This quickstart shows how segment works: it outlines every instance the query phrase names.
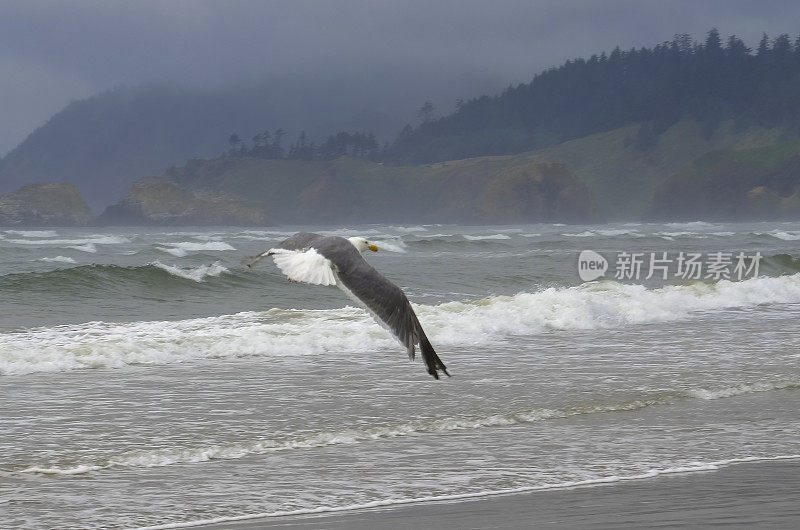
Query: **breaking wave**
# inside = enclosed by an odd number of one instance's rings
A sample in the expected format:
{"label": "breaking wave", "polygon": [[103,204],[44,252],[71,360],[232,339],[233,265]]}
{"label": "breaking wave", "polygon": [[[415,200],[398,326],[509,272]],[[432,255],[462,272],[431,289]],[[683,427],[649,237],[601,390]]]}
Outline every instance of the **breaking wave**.
{"label": "breaking wave", "polygon": [[[134,287],[156,284],[162,285],[172,282],[185,282],[189,280],[196,282],[202,282],[211,277],[219,276],[230,271],[218,262],[208,265],[183,268],[172,265],[167,265],[157,260],[144,265],[127,266],[90,264],[41,272],[14,273],[0,276],[0,292],[49,291],[75,291],[85,294],[87,290],[110,290],[117,293],[126,285]],[[51,258],[42,258],[41,261],[67,263],[76,263],[72,258],[61,256]]]}
{"label": "breaking wave", "polygon": [[157,260],[149,264],[159,269],[163,270],[176,277],[192,280],[196,282],[201,282],[208,277],[215,277],[229,270],[218,262],[208,265],[204,265],[193,268],[183,268],[173,265],[166,265]]}
{"label": "breaking wave", "polygon": [[[139,364],[169,364],[198,359],[262,356],[305,356],[336,352],[366,352],[396,347],[395,340],[360,309],[348,307],[331,310],[270,310],[179,321],[122,323],[94,322],[77,325],[36,328],[0,334],[0,375],[8,375],[93,368],[113,368]],[[605,282],[591,283],[569,288],[550,288],[537,292],[434,305],[417,305],[416,309],[433,343],[449,346],[489,345],[501,342],[511,336],[534,335],[549,329],[576,330],[624,327],[639,324],[689,319],[704,312],[749,308],[764,304],[800,302],[800,273],[790,276],[755,278],[740,282],[721,281],[714,284],[700,283],[649,289],[642,286]],[[177,275],[194,281],[225,272],[216,264],[203,269],[175,270],[163,265],[153,265],[126,271],[130,274]],[[85,266],[45,274],[96,274],[114,270],[114,266]]]}
{"label": "breaking wave", "polygon": [[[42,246],[46,245],[59,246],[80,246],[90,244],[101,244],[108,245],[125,244],[131,242],[128,238],[120,236],[98,235],[75,239],[5,239],[5,243],[21,245],[35,245]],[[34,236],[37,237],[46,237],[44,236]]]}
{"label": "breaking wave", "polygon": [[42,238],[57,237],[57,232],[50,230],[6,230],[5,232],[6,234],[20,237],[33,238]]}
{"label": "breaking wave", "polygon": [[39,261],[49,262],[62,263],[69,263],[73,264],[77,262],[72,258],[59,255],[54,257],[44,257],[39,259]]}
{"label": "breaking wave", "polygon": [[766,233],[775,238],[787,241],[795,241],[800,240],[800,232],[791,232],[776,230]]}

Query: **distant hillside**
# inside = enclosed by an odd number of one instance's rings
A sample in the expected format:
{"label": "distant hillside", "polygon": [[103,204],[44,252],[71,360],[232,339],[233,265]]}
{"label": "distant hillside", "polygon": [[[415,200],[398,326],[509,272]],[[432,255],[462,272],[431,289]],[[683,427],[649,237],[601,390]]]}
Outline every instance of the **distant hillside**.
{"label": "distant hillside", "polygon": [[691,120],[682,120],[651,140],[647,148],[643,149],[639,144],[643,125],[632,125],[566,142],[553,147],[497,158],[530,162],[555,162],[567,164],[581,180],[587,184],[596,198],[601,213],[607,220],[639,220],[648,208],[658,185],[695,159],[711,151],[722,149],[740,149],[764,146],[799,138],[780,129],[753,127],[741,130],[731,121],[723,122],[708,139],[704,137],[701,123]]}
{"label": "distant hillside", "polygon": [[169,88],[122,88],[74,102],[55,115],[0,161],[0,193],[11,191],[24,184],[46,180],[67,181],[76,184],[88,203],[97,211],[122,197],[133,181],[145,175],[160,174],[169,166],[183,163],[189,158],[215,156],[229,148],[225,141],[232,132],[239,132],[246,139],[265,128],[286,128],[291,140],[304,128],[311,137],[324,139],[325,135],[356,126],[386,137],[393,136],[401,125],[402,106],[387,112],[378,109],[389,108],[384,102],[391,94],[366,94],[367,86],[351,87],[346,90],[310,83],[302,90],[285,82],[204,91]]}
{"label": "distant hillside", "polygon": [[[704,137],[701,124],[692,120],[681,120],[659,135],[654,135],[644,149],[641,144],[643,125],[633,125],[566,142],[553,147],[512,155],[474,158],[413,166],[394,166],[349,156],[331,160],[266,159],[249,156],[226,156],[210,160],[191,160],[185,166],[168,169],[166,177],[189,187],[218,190],[262,202],[268,206],[271,219],[296,222],[311,214],[321,216],[319,220],[404,220],[413,210],[432,222],[440,222],[444,219],[500,222],[501,215],[483,215],[479,205],[487,181],[516,167],[552,164],[568,168],[587,190],[594,204],[592,217],[610,220],[639,220],[649,208],[657,186],[701,155],[720,149],[743,149],[770,145],[798,138],[782,130],[753,127],[740,130],[733,121],[723,122],[709,138]],[[417,204],[424,204],[430,211],[416,211]],[[439,199],[433,204],[431,194]],[[362,195],[371,199],[361,202]],[[384,203],[385,196],[393,199]],[[359,207],[351,208],[348,201]]]}
{"label": "distant hillside", "polygon": [[271,223],[286,224],[398,222],[464,222],[487,223],[554,222],[592,222],[600,220],[594,199],[589,189],[562,164],[488,158],[454,161],[432,165],[407,167],[389,166],[350,156],[328,161],[276,160],[252,158],[224,158],[206,161],[195,160],[183,167],[171,169],[166,176],[188,189],[213,191],[246,198],[265,207]]}
{"label": "distant hillside", "polygon": [[800,131],[800,39],[793,45],[787,34],[770,41],[765,35],[754,54],[737,38],[731,35],[724,44],[717,30],[711,30],[703,44],[696,43],[687,35],[676,36],[674,40],[653,47],[623,51],[618,48],[611,53],[573,60],[539,74],[529,83],[511,87],[495,97],[485,96],[460,103],[455,113],[438,119],[427,119],[416,128],[406,127],[385,155],[385,160],[403,164],[424,163],[475,156],[513,154],[549,146],[634,124],[646,124],[638,144],[646,149],[653,138],[682,119],[691,119],[699,123],[702,136],[709,140],[722,122],[734,120],[741,129],[755,126]]}
{"label": "distant hillside", "polygon": [[[118,89],[69,105],[0,161],[0,194],[28,183],[49,180],[73,182],[96,212],[122,198],[135,180],[146,175],[160,175],[167,167],[228,152],[224,158],[188,164],[171,172],[168,177],[249,198],[254,189],[279,217],[288,219],[289,202],[272,200],[304,182],[306,192],[299,196],[299,207],[311,211],[332,207],[322,198],[328,193],[348,195],[373,188],[368,196],[400,194],[454,218],[456,208],[475,208],[474,219],[494,218],[477,212],[486,205],[484,170],[543,163],[565,165],[588,189],[599,215],[611,220],[640,218],[650,206],[657,186],[698,157],[715,150],[752,148],[796,140],[800,132],[800,44],[782,35],[772,41],[765,36],[754,53],[734,36],[724,42],[714,29],[700,45],[684,34],[652,48],[614,52],[566,62],[494,97],[485,96],[458,103],[456,112],[435,120],[433,105],[420,107],[420,126],[403,128],[394,143],[381,149],[379,140],[398,130],[400,109],[371,114],[367,109],[392,108],[392,102],[406,101],[399,83],[392,93],[372,94],[368,83],[321,86],[312,80],[236,87],[206,92],[161,88]],[[359,204],[361,215],[390,212],[398,220],[402,211],[383,205]],[[342,154],[364,158],[359,161],[339,162]],[[409,187],[416,181],[427,191],[421,195]],[[441,201],[434,204],[426,193],[434,193]],[[298,130],[277,131],[301,124]],[[464,176],[452,175],[456,167]]]}
{"label": "distant hillside", "polygon": [[800,141],[795,141],[751,149],[714,151],[696,159],[658,186],[647,216],[649,220],[670,220],[691,218],[708,220],[779,219],[800,219]]}

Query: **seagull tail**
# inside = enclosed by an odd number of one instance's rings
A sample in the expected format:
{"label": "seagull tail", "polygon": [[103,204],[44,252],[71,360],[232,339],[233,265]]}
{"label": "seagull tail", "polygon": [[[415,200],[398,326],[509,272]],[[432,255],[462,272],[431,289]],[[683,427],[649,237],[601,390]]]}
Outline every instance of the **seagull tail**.
{"label": "seagull tail", "polygon": [[420,326],[417,331],[419,336],[419,344],[423,359],[426,365],[428,373],[436,379],[439,379],[438,371],[441,370],[446,376],[450,377],[446,367],[437,354],[424,333]]}

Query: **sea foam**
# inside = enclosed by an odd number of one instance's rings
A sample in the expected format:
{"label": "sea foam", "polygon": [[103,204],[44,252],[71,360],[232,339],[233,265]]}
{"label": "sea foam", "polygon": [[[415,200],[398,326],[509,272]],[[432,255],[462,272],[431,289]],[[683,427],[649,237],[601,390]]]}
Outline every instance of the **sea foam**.
{"label": "sea foam", "polygon": [[30,238],[44,238],[57,237],[57,232],[50,230],[7,230],[6,234],[23,237]]}
{"label": "sea foam", "polygon": [[[193,359],[262,356],[311,356],[328,352],[362,352],[397,348],[396,341],[361,309],[347,308],[326,310],[273,310],[178,321],[121,323],[93,322],[78,325],[31,329],[0,334],[0,375],[8,375],[92,368],[113,368],[138,364],[170,364]],[[550,329],[577,330],[624,327],[638,324],[689,319],[704,312],[753,307],[762,304],[800,302],[800,273],[790,276],[755,278],[740,282],[721,281],[715,284],[694,284],[648,289],[643,286],[604,282],[591,283],[569,288],[550,288],[538,292],[435,305],[414,305],[432,343],[449,346],[489,345],[499,343],[511,336],[534,335]],[[183,269],[154,262],[154,266],[176,276],[196,281],[226,272],[218,263],[193,269]]]}
{"label": "sea foam", "polygon": [[22,245],[36,245],[40,246],[47,245],[70,246],[76,246],[90,244],[97,244],[112,245],[129,243],[131,241],[128,238],[120,236],[97,235],[87,237],[78,239],[5,239],[7,243]]}
{"label": "sea foam", "polygon": [[185,257],[189,252],[206,251],[218,252],[234,250],[236,249],[229,244],[221,241],[192,242],[186,241],[184,242],[170,243],[164,244],[169,246],[159,246],[155,249],[170,254],[177,257]]}
{"label": "sea foam", "polygon": [[165,271],[174,276],[195,281],[196,282],[202,282],[207,277],[215,277],[229,270],[218,262],[209,265],[205,265],[193,268],[183,268],[173,265],[172,266],[164,264],[157,260],[149,264],[155,267]]}
{"label": "sea foam", "polygon": [[501,489],[401,498],[378,499],[360,503],[335,506],[323,506],[247,514],[222,516],[198,520],[167,523],[153,526],[141,527],[136,530],[163,530],[233,522],[284,516],[345,512],[364,509],[431,502],[453,501],[482,498],[492,496],[582,487],[588,487],[621,482],[651,479],[663,475],[715,471],[723,467],[745,463],[790,460],[800,459],[800,454],[769,456],[747,456],[706,462],[690,461],[674,466],[650,469],[641,473],[626,475],[615,475],[578,480],[527,485]]}
{"label": "sea foam", "polygon": [[59,475],[76,475],[116,467],[162,467],[171,465],[196,463],[222,459],[238,459],[246,456],[281,451],[314,448],[335,445],[345,445],[426,433],[437,433],[493,427],[504,427],[554,419],[560,419],[583,415],[640,410],[645,407],[667,403],[663,398],[644,401],[636,401],[614,404],[604,404],[570,407],[562,410],[542,409],[469,417],[454,417],[415,421],[400,424],[314,433],[299,437],[289,437],[195,447],[175,447],[132,451],[102,459],[69,465],[48,464],[30,466],[19,471],[25,473]]}
{"label": "sea foam", "polygon": [[77,262],[72,258],[64,256],[59,255],[54,257],[44,257],[39,259],[39,261],[49,262],[64,263],[71,263],[73,264]]}

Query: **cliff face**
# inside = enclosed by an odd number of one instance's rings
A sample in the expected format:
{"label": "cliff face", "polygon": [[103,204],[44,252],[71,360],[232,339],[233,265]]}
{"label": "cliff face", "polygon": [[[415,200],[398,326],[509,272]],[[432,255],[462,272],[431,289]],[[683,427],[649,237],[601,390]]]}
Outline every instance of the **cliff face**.
{"label": "cliff face", "polygon": [[15,192],[0,196],[0,225],[62,226],[81,226],[87,224],[91,218],[91,212],[88,206],[78,192],[77,188],[73,184],[48,182],[24,186]]}
{"label": "cliff face", "polygon": [[419,166],[389,166],[360,159],[345,157],[329,161],[295,161],[246,158],[237,160],[234,165],[222,166],[211,160],[208,166],[220,166],[214,175],[196,166],[193,176],[179,170],[174,172],[188,186],[211,188],[249,198],[264,204],[270,213],[270,222],[289,224],[414,222],[421,223],[460,222],[477,223],[576,222],[595,222],[601,218],[590,189],[562,163],[536,163],[509,157],[488,157]]}
{"label": "cliff face", "polygon": [[721,151],[713,152],[699,158],[665,181],[657,189],[646,218],[653,220],[700,219],[709,220],[741,220],[754,219],[763,220],[800,218],[800,143],[792,142],[754,149]]}
{"label": "cliff face", "polygon": [[479,199],[479,206],[485,220],[494,223],[533,222],[572,222],[576,223],[596,221],[599,217],[596,204],[587,186],[578,179],[564,165],[543,163],[512,168],[496,176],[489,181]]}
{"label": "cliff face", "polygon": [[156,177],[148,177],[137,181],[133,184],[127,196],[116,204],[108,207],[99,217],[97,223],[105,225],[264,225],[268,217],[266,211],[262,205],[236,198],[221,192],[194,192],[183,188],[167,179]]}

